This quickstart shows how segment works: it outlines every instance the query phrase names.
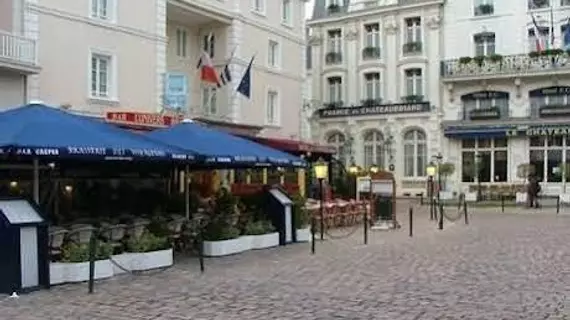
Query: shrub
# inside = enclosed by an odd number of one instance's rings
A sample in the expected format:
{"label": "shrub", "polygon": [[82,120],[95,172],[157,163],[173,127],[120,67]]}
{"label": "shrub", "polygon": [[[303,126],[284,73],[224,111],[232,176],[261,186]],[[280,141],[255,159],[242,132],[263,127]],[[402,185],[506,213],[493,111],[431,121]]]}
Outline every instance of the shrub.
{"label": "shrub", "polygon": [[156,251],[170,249],[170,243],[166,237],[160,237],[153,234],[147,232],[137,239],[135,238],[129,239],[126,244],[126,251],[129,252],[140,253]]}
{"label": "shrub", "polygon": [[[62,261],[64,262],[75,263],[88,262],[90,257],[89,244],[85,244],[67,243],[62,249]],[[95,260],[103,260],[107,259],[111,256],[113,252],[113,248],[110,244],[103,242],[98,242],[96,249],[95,256]]]}

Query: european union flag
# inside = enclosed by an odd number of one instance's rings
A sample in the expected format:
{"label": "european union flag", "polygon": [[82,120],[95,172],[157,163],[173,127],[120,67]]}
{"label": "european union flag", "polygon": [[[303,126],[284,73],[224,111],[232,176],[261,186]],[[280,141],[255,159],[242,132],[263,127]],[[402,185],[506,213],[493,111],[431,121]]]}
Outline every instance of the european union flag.
{"label": "european union flag", "polygon": [[253,56],[241,80],[237,89],[237,92],[240,93],[247,98],[251,98],[251,69],[253,61],[255,56]]}

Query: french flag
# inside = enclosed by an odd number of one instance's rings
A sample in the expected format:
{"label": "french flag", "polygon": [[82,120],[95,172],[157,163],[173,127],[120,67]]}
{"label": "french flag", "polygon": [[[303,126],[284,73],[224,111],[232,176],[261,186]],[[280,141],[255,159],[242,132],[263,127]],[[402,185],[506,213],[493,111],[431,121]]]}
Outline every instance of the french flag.
{"label": "french flag", "polygon": [[203,50],[197,67],[201,70],[200,77],[201,81],[212,84],[217,86],[221,86],[221,81],[216,70],[208,53]]}

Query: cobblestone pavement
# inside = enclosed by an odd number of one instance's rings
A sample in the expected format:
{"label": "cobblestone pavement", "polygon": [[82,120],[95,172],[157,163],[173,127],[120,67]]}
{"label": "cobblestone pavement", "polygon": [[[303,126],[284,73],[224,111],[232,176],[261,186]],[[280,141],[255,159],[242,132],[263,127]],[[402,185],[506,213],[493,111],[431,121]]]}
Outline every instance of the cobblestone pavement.
{"label": "cobblestone pavement", "polygon": [[96,283],[96,293],[88,296],[86,284],[68,285],[0,301],[0,319],[16,320],[75,319],[121,320],[134,319],[160,319],[167,320],[194,319],[273,319],[385,319],[396,320],[429,319],[530,319],[562,319],[570,284],[570,248],[570,217],[547,214],[527,215],[474,213],[468,226],[460,220],[453,224],[447,222],[443,231],[437,230],[434,222],[430,222],[425,207],[416,214],[414,238],[408,238],[405,214],[399,218],[405,224],[401,230],[390,232],[372,232],[368,246],[362,244],[362,233],[356,233],[348,239],[317,242],[317,255],[311,256],[308,243],[246,253],[229,257],[207,260],[206,273],[201,275],[194,260],[181,261],[168,271],[118,277]]}

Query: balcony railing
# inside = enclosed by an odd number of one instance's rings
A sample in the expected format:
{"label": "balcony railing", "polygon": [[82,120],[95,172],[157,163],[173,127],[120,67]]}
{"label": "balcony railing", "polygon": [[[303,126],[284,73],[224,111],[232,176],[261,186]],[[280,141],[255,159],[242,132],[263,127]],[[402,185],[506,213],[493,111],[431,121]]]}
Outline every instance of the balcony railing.
{"label": "balcony railing", "polygon": [[328,52],[325,57],[325,61],[327,65],[332,65],[341,64],[342,62],[342,53],[338,52]]}
{"label": "balcony railing", "polygon": [[477,78],[489,76],[520,76],[538,74],[546,74],[556,71],[570,71],[570,55],[561,51],[553,50],[539,54],[535,52],[527,54],[510,55],[506,56],[495,55],[487,57],[477,57],[473,58],[467,57],[443,61],[441,64],[441,74],[443,78]]}
{"label": "balcony railing", "polygon": [[36,52],[36,41],[31,39],[16,35],[0,30],[0,60],[5,60],[12,63],[35,66],[37,65]]}
{"label": "balcony railing", "polygon": [[379,47],[366,47],[362,50],[362,54],[363,60],[366,60],[379,59],[381,54],[381,51]]}

